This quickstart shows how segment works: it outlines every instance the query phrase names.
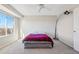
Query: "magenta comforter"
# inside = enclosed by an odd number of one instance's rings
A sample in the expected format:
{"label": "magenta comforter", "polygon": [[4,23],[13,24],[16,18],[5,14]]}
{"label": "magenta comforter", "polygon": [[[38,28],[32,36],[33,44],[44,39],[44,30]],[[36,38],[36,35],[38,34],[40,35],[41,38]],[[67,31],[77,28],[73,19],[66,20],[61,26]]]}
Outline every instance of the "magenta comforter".
{"label": "magenta comforter", "polygon": [[25,37],[23,41],[44,41],[51,42],[53,46],[53,42],[52,40],[48,35],[44,34],[29,34],[29,35]]}

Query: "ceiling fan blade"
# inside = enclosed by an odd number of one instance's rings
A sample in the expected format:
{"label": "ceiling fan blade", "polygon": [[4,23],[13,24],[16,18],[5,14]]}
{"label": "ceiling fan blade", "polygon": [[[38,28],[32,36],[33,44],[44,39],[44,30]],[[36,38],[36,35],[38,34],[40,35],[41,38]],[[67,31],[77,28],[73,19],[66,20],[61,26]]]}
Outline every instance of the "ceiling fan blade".
{"label": "ceiling fan blade", "polygon": [[39,8],[39,12],[41,12],[42,8]]}
{"label": "ceiling fan blade", "polygon": [[42,9],[45,8],[44,4],[39,4],[38,7],[39,5],[39,10],[37,11],[41,12]]}

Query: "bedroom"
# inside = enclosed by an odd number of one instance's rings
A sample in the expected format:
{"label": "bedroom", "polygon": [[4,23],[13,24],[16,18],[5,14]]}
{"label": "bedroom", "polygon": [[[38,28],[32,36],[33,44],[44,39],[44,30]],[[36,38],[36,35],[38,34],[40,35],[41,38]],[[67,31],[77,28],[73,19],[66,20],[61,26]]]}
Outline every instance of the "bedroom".
{"label": "bedroom", "polygon": [[[24,53],[28,54],[33,53],[38,53],[42,54],[40,53],[56,54],[54,53],[59,54],[64,54],[62,53],[70,54],[79,53],[76,51],[79,51],[78,45],[79,45],[77,40],[74,40],[73,35],[73,20],[77,18],[78,18],[79,6],[78,4],[51,4],[1,4],[0,7],[1,13],[5,15],[8,15],[13,17],[13,22],[12,27],[13,25],[12,29],[13,27],[13,33],[9,34],[6,32],[8,32],[7,29],[8,25],[6,24],[4,24],[4,26],[6,29],[4,30],[5,32],[5,34],[1,36],[0,37],[0,53],[12,53],[16,54],[15,53],[19,54],[23,53],[24,55]],[[22,42],[25,37],[29,35],[30,34],[34,34],[32,35],[39,34],[45,34],[51,38],[54,44],[53,48],[38,48],[38,47],[38,45],[42,47],[49,47],[51,43],[47,44],[48,45],[40,44],[36,44],[37,46],[36,46],[37,48],[33,49],[34,48],[28,49],[24,49],[24,43]],[[29,45],[26,42],[25,46]],[[3,24],[0,24],[0,26],[3,25]],[[4,22],[5,23],[6,23],[5,19]],[[33,47],[33,43],[32,46],[30,47]],[[5,17],[2,19],[3,20]],[[1,22],[1,18],[0,20]],[[8,23],[10,23],[9,21]],[[50,41],[49,39],[48,41]]]}

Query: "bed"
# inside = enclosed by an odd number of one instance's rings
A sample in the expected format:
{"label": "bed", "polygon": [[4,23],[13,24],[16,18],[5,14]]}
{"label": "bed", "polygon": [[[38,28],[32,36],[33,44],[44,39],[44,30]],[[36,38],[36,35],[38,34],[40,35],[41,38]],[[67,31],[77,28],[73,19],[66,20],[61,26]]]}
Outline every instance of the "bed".
{"label": "bed", "polygon": [[44,34],[30,34],[26,36],[25,36],[24,40],[23,38],[24,48],[52,48],[54,43],[53,42],[52,40],[48,35]]}

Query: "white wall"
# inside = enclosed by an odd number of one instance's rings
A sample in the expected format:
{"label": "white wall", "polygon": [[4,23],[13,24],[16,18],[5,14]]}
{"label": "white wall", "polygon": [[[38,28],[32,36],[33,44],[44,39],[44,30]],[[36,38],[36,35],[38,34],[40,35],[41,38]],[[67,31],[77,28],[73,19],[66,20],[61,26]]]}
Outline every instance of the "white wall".
{"label": "white wall", "polygon": [[57,25],[57,35],[59,39],[59,40],[72,47],[73,47],[73,14],[69,14],[71,15],[64,15],[59,18],[59,21]]}
{"label": "white wall", "polygon": [[25,16],[27,17],[23,17],[25,18],[21,20],[21,35],[22,37],[24,33],[25,36],[27,33],[36,32],[43,32],[47,33],[51,35],[54,35],[55,29],[56,16]]}

